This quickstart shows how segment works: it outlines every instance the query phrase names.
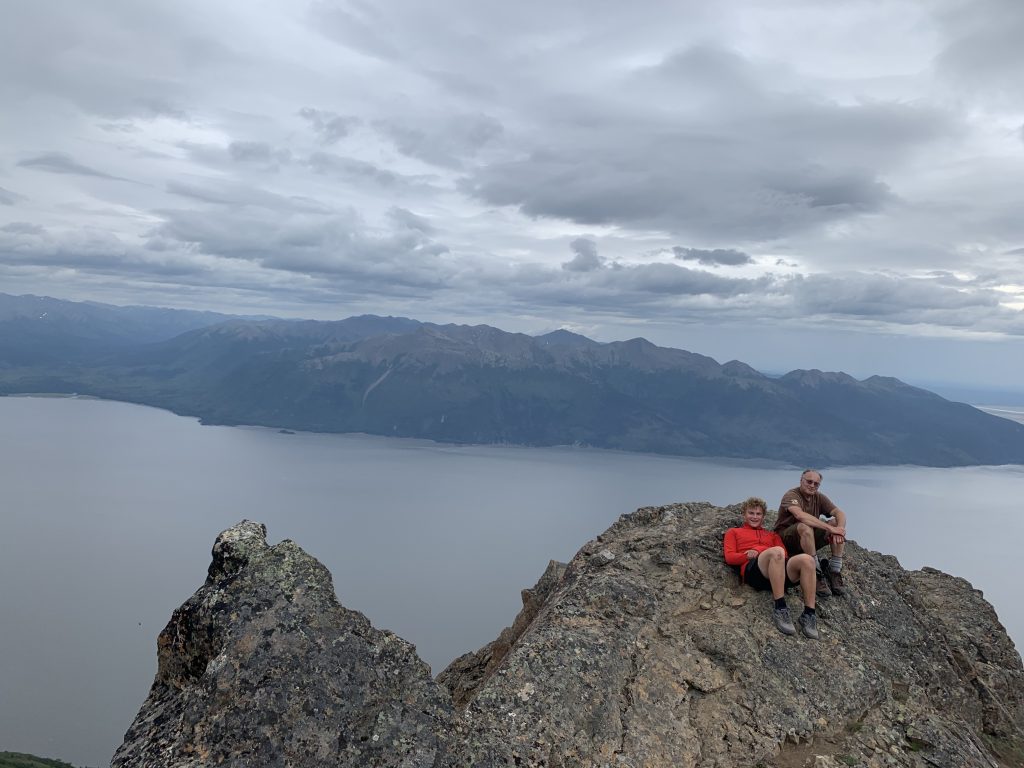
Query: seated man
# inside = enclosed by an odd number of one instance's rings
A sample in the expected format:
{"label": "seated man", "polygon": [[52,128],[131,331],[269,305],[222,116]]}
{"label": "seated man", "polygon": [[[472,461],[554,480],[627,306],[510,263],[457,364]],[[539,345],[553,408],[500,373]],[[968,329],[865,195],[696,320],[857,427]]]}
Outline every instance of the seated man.
{"label": "seated man", "polygon": [[789,558],[779,534],[763,529],[766,505],[763,499],[751,497],[742,504],[744,526],[726,530],[723,543],[725,562],[736,568],[742,581],[757,590],[771,590],[774,599],[773,618],[780,632],[791,635],[796,633],[784,596],[787,584],[800,583],[805,607],[798,621],[805,636],[814,639],[818,638],[815,610],[815,583],[814,560],[808,555],[802,553]]}
{"label": "seated man", "polygon": [[[799,487],[787,491],[782,498],[774,530],[779,534],[790,554],[805,553],[814,558],[816,571],[818,575],[817,594],[820,599],[834,594],[842,597],[846,591],[844,581],[841,573],[846,535],[846,514],[819,490],[823,475],[815,469],[807,469],[802,473]],[[821,563],[815,553],[827,543],[831,548],[831,556],[828,561],[827,583],[821,576]]]}

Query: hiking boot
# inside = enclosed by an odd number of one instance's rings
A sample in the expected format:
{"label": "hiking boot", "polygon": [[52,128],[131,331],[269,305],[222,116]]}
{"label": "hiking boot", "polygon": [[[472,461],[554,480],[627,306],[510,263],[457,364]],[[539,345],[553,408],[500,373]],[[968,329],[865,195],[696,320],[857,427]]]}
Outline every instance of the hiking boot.
{"label": "hiking boot", "polygon": [[844,596],[846,593],[845,583],[841,572],[830,571],[827,572],[828,584],[833,594],[837,596]]}
{"label": "hiking boot", "polygon": [[773,619],[778,630],[785,635],[792,635],[796,634],[796,629],[792,622],[788,608],[778,608],[773,610]]}
{"label": "hiking boot", "polygon": [[819,634],[817,628],[816,614],[810,614],[805,612],[797,619],[800,626],[802,633],[807,637],[815,640],[819,639]]}
{"label": "hiking boot", "polygon": [[815,594],[818,599],[828,598],[832,596],[832,591],[829,586],[828,582],[821,571],[816,571],[816,587]]}

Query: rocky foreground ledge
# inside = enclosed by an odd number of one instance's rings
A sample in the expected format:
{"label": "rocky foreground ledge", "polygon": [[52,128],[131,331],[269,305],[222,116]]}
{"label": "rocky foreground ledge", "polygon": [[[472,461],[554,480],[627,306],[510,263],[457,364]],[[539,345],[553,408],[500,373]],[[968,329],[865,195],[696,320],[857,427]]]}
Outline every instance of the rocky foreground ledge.
{"label": "rocky foreground ledge", "polygon": [[[722,535],[739,513],[702,503],[639,509],[584,546],[568,566],[552,563],[534,589],[523,591],[524,608],[513,624],[488,646],[453,662],[435,681],[411,645],[338,604],[328,571],[291,541],[269,546],[264,525],[245,520],[218,536],[206,582],[172,617],[158,639],[159,669],[150,693],[112,761],[113,768],[400,766],[406,768],[471,766],[626,767],[841,766],[1024,766],[1024,673],[1019,656],[988,602],[965,581],[931,569],[907,573],[894,558],[849,545],[845,572],[852,594],[819,604],[820,642],[779,635],[770,621],[768,596],[741,587],[719,556]],[[799,610],[799,597],[789,595],[791,609]]]}

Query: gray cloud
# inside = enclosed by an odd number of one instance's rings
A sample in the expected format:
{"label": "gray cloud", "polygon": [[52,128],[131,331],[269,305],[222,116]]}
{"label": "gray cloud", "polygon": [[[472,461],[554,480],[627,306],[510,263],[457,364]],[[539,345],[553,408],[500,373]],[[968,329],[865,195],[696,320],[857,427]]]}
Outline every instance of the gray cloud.
{"label": "gray cloud", "polygon": [[503,134],[503,128],[495,119],[483,114],[470,115],[464,114],[435,119],[429,116],[422,116],[414,123],[408,120],[377,120],[372,124],[381,134],[391,140],[402,154],[439,166],[455,168],[462,167],[464,161]]}
{"label": "gray cloud", "polygon": [[566,271],[579,272],[590,272],[601,268],[603,261],[598,254],[596,243],[592,240],[585,238],[576,238],[570,243],[570,247],[575,255],[572,260],[562,263],[561,268]]}
{"label": "gray cloud", "polygon": [[36,169],[54,173],[87,176],[115,180],[127,180],[89,167],[74,160],[71,156],[61,152],[48,152],[17,162],[18,166]]}
{"label": "gray cloud", "polygon": [[213,205],[235,207],[245,207],[254,206],[280,212],[285,214],[296,211],[309,214],[324,214],[330,212],[330,208],[319,202],[306,198],[293,196],[289,197],[269,192],[259,188],[238,183],[231,183],[205,180],[200,182],[171,181],[166,184],[167,191],[174,195]]}
{"label": "gray cloud", "polygon": [[371,182],[382,187],[393,188],[411,182],[411,179],[393,171],[382,168],[372,163],[354,158],[323,152],[315,152],[308,157],[308,165],[315,172],[319,174],[330,175],[343,180],[359,183]]}
{"label": "gray cloud", "polygon": [[331,146],[350,134],[354,128],[360,124],[361,120],[356,117],[339,115],[331,112],[306,107],[300,110],[298,114],[310,123],[313,129],[319,137],[322,144]]}
{"label": "gray cloud", "polygon": [[165,221],[151,232],[149,237],[157,242],[156,249],[163,250],[176,246],[178,250],[253,263],[267,269],[360,282],[363,291],[387,295],[402,295],[413,289],[418,291],[442,285],[451,271],[440,259],[449,249],[420,231],[406,227],[390,229],[369,227],[356,212],[351,210],[316,216],[297,213],[273,220],[252,209],[228,208],[221,217],[213,217],[191,210],[164,211]]}
{"label": "gray cloud", "polygon": [[[7,107],[0,129],[5,165],[0,168],[0,211],[17,212],[0,222],[9,274],[49,274],[56,285],[87,292],[100,283],[146,294],[152,283],[188,291],[203,286],[259,292],[268,309],[283,296],[358,297],[364,311],[429,309],[439,320],[469,308],[494,322],[542,315],[547,325],[580,313],[620,318],[623,323],[804,323],[898,333],[1019,333],[1024,225],[1019,215],[1020,27],[1023,6],[1011,0],[941,0],[937,3],[847,4],[826,9],[800,0],[703,4],[654,0],[636,7],[528,0],[506,6],[451,0],[428,6],[410,1],[321,0],[305,5],[219,3],[194,14],[188,2],[111,0],[97,7],[56,0],[60,11],[24,3],[0,33],[0,96]],[[72,183],[75,177],[137,180],[134,186]]]}
{"label": "gray cloud", "polygon": [[5,205],[12,206],[25,199],[24,196],[4,188],[0,186],[0,205]]}
{"label": "gray cloud", "polygon": [[426,219],[404,208],[395,206],[389,209],[387,214],[391,221],[401,228],[409,229],[417,231],[427,235],[434,234],[436,230]]}
{"label": "gray cloud", "polygon": [[[514,205],[530,216],[568,219],[578,223],[653,228],[716,239],[735,238],[756,241],[780,237],[889,207],[897,198],[881,177],[907,161],[912,153],[960,129],[952,115],[935,108],[898,103],[839,104],[778,88],[755,62],[740,55],[706,45],[679,51],[657,67],[643,67],[599,97],[564,99],[550,109],[560,118],[550,121],[545,134],[516,137],[525,147],[520,157],[476,168],[462,188],[491,204]],[[599,101],[612,95],[637,108],[612,112]]]}
{"label": "gray cloud", "polygon": [[291,158],[291,153],[288,149],[276,150],[267,142],[251,141],[232,141],[228,146],[228,153],[233,161],[240,162],[252,162],[268,164],[285,163],[289,162]]}
{"label": "gray cloud", "polygon": [[950,75],[975,98],[979,91],[993,93],[999,98],[1015,99],[1024,94],[1024,50],[1021,45],[1024,34],[1024,6],[1013,0],[961,0],[949,4],[936,16],[952,39],[937,59],[940,70]]}
{"label": "gray cloud", "polygon": [[16,234],[35,235],[40,235],[44,233],[45,229],[38,225],[25,222],[13,222],[0,228],[0,231]]}
{"label": "gray cloud", "polygon": [[706,266],[721,265],[734,266],[755,263],[751,256],[741,251],[733,249],[714,249],[708,250],[676,246],[671,249],[676,259],[694,261]]}
{"label": "gray cloud", "polygon": [[791,294],[800,306],[806,307],[811,313],[874,317],[904,317],[926,311],[943,311],[976,308],[995,308],[999,306],[998,298],[993,292],[986,290],[967,291],[943,284],[939,280],[850,273],[849,274],[815,275],[790,281],[787,285],[787,292]]}

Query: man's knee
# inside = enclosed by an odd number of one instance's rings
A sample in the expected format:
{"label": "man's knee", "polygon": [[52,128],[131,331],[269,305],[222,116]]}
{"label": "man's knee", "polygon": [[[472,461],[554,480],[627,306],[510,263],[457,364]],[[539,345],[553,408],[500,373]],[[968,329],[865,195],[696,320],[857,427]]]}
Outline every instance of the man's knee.
{"label": "man's knee", "polygon": [[780,546],[775,546],[763,551],[768,560],[774,561],[785,557],[785,548]]}
{"label": "man's knee", "polygon": [[797,526],[797,534],[802,546],[806,550],[807,546],[813,546],[815,542],[815,533],[813,528],[803,523],[799,523]]}

